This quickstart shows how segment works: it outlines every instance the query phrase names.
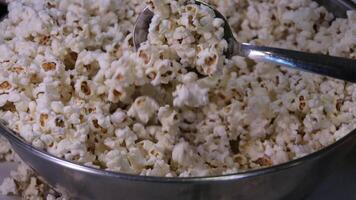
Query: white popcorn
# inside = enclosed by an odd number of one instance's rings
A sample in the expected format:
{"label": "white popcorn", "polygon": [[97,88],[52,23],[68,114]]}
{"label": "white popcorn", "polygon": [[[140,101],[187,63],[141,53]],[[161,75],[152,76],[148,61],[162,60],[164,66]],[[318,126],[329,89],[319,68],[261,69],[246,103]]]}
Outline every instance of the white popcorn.
{"label": "white popcorn", "polygon": [[[216,17],[211,9],[203,5],[196,5],[189,0],[146,0],[154,13],[147,39],[136,52],[133,42],[133,29],[137,16],[146,4],[136,0],[76,2],[65,0],[56,2],[16,0],[9,2],[9,15],[0,24],[0,117],[27,142],[56,156],[81,164],[101,169],[144,175],[178,177],[218,175],[231,173],[274,165],[307,155],[333,143],[346,135],[356,128],[356,88],[353,84],[264,63],[254,63],[238,56],[228,59],[223,55],[228,45],[224,37],[224,21]],[[251,1],[241,0],[207,0],[209,4],[216,7],[226,17],[236,39],[240,42],[327,54],[355,59],[355,11],[347,11],[347,19],[336,19],[324,8],[309,0]],[[28,199],[42,198],[55,199],[55,194],[22,164],[0,188],[3,193],[20,195]],[[0,159],[18,160],[7,144],[0,140]]]}
{"label": "white popcorn", "polygon": [[127,158],[126,153],[125,151],[114,150],[109,152],[105,155],[105,156],[103,161],[105,162],[109,170],[116,171],[124,172],[129,173],[131,172],[132,173],[133,171]]}
{"label": "white popcorn", "polygon": [[86,77],[82,77],[77,80],[76,79],[75,86],[75,90],[79,97],[86,99],[91,97],[95,91],[93,85],[92,81],[88,80],[87,79]]}
{"label": "white popcorn", "polygon": [[125,142],[126,146],[129,147],[134,144],[137,139],[137,136],[130,130],[131,129],[127,127],[123,129],[117,129],[115,132],[115,134],[121,144],[124,142]]}
{"label": "white popcorn", "polygon": [[176,90],[173,94],[174,98],[173,104],[176,106],[180,107],[185,106],[194,107],[198,107],[203,106],[209,103],[208,93],[208,89],[200,86],[199,84],[195,83],[190,83],[186,84],[178,85]]}
{"label": "white popcorn", "polygon": [[120,125],[118,124],[123,123],[127,116],[125,112],[120,110],[117,110],[116,112],[111,115],[111,122],[116,125]]}
{"label": "white popcorn", "polygon": [[[195,5],[185,1],[179,2],[180,7],[177,11],[173,11],[173,7],[171,2],[160,2],[152,1],[153,9],[157,14],[153,17],[149,30],[148,39],[147,44],[153,46],[152,51],[156,45],[162,46],[168,44],[176,51],[176,54],[181,58],[180,62],[198,70],[198,72],[204,75],[211,75],[217,72],[217,69],[222,66],[223,51],[227,48],[227,44],[223,37],[223,20],[216,18],[213,10],[204,5]],[[178,13],[178,19],[173,23],[166,19],[168,14],[177,15],[176,12]],[[148,64],[150,59],[146,55],[147,61],[144,63]]]}
{"label": "white popcorn", "polygon": [[143,154],[141,150],[137,148],[131,148],[128,154],[128,160],[129,160],[132,167],[133,168],[134,168],[136,172],[139,172],[143,170],[145,165],[145,159]]}
{"label": "white popcorn", "polygon": [[162,125],[163,129],[169,130],[174,129],[176,129],[179,124],[180,120],[179,118],[179,114],[174,110],[168,106],[164,106],[166,107],[161,107],[159,108],[157,116]]}
{"label": "white popcorn", "polygon": [[112,67],[116,69],[116,70],[113,77],[115,81],[114,83],[109,83],[112,85],[119,85],[123,87],[126,87],[132,85],[135,81],[135,77],[136,79],[134,68],[132,68],[129,66],[127,66],[127,63],[123,63],[121,59],[120,61],[116,62],[115,61],[112,63]]}
{"label": "white popcorn", "polygon": [[154,115],[159,108],[158,104],[157,103],[154,99],[151,98],[146,96],[142,96],[137,98],[128,111],[128,115],[131,117],[133,117],[145,124],[149,121],[152,116],[154,116]]}
{"label": "white popcorn", "polygon": [[190,151],[191,151],[190,147],[188,143],[184,141],[182,141],[174,146],[172,153],[172,160],[176,162],[181,165],[184,165],[189,166],[191,163],[191,155],[189,155]]}
{"label": "white popcorn", "polygon": [[199,67],[200,68],[198,68],[201,73],[204,74],[208,75],[213,74],[217,71],[219,66],[218,65],[219,60],[218,57],[219,56],[215,50],[211,50],[210,48],[203,49],[203,47],[199,46],[197,47],[204,50],[202,50],[200,51],[197,56],[197,62],[196,62]]}
{"label": "white popcorn", "polygon": [[15,181],[13,179],[9,178],[5,178],[3,182],[0,186],[0,190],[1,194],[6,195],[17,195],[18,193]]}
{"label": "white popcorn", "polygon": [[64,109],[63,103],[59,101],[54,101],[56,102],[52,102],[51,105],[52,110],[57,113],[63,113],[63,107]]}

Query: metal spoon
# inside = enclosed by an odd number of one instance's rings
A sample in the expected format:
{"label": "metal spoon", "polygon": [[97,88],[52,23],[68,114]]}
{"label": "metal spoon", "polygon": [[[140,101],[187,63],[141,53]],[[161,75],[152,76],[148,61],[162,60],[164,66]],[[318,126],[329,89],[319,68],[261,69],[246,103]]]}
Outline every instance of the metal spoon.
{"label": "metal spoon", "polygon": [[[234,38],[232,30],[224,16],[220,12],[210,5],[196,0],[194,4],[207,6],[215,12],[215,16],[224,20],[224,37],[228,44],[228,48],[225,52],[226,57],[230,58],[236,55],[249,58],[258,62],[260,61],[272,63],[296,69],[327,76],[351,82],[356,83],[356,60],[349,59],[338,57],[319,54],[309,53],[291,50],[270,47],[253,45],[246,43],[240,43]],[[147,40],[149,26],[154,14],[149,8],[145,8],[139,16],[134,29],[134,44],[136,49],[139,49],[141,43]]]}

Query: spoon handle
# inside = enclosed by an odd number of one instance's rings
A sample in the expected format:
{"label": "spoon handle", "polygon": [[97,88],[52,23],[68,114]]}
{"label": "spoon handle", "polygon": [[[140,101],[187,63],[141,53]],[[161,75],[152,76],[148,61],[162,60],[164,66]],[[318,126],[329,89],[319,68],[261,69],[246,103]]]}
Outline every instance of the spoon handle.
{"label": "spoon handle", "polygon": [[258,61],[268,62],[284,66],[301,70],[331,77],[351,82],[356,83],[356,60],[349,59],[338,57],[324,55],[320,54],[308,53],[291,50],[270,47],[251,45],[252,44],[242,43],[239,47],[239,55]]}

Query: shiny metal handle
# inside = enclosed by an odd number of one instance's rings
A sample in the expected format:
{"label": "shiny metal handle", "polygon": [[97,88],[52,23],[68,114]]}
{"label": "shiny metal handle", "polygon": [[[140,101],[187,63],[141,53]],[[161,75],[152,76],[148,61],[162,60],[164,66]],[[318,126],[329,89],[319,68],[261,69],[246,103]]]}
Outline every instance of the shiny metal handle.
{"label": "shiny metal handle", "polygon": [[305,71],[327,76],[351,82],[356,83],[356,60],[318,54],[308,53],[290,50],[269,47],[259,46],[243,43],[239,47],[239,54],[254,60],[268,62],[281,65],[292,68],[299,69]]}

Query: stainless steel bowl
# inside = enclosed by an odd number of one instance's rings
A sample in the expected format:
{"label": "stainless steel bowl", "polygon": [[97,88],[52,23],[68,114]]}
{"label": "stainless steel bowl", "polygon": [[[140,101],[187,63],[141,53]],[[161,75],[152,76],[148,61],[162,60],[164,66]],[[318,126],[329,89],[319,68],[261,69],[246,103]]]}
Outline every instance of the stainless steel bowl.
{"label": "stainless steel bowl", "polygon": [[[356,147],[356,130],[351,132],[346,136],[335,143],[319,151],[296,160],[286,163],[267,168],[234,174],[228,175],[210,177],[188,178],[174,178],[139,176],[105,171],[76,164],[53,156],[43,151],[37,149],[26,143],[21,139],[11,130],[0,124],[0,133],[9,140],[14,150],[40,177],[57,191],[67,195],[72,199],[101,199],[105,200],[118,199],[154,199],[168,199],[172,200],[179,199],[192,199],[196,200],[200,199],[204,200],[209,199],[215,200],[240,199],[238,200],[257,199],[271,200],[280,199],[300,199],[304,198],[340,163],[345,161],[346,156],[352,149]],[[347,1],[327,1],[329,5],[332,2],[339,5],[348,5],[338,3]],[[348,6],[344,6],[344,13]]]}
{"label": "stainless steel bowl", "polygon": [[105,171],[89,167],[82,166],[53,156],[43,151],[37,149],[19,139],[11,130],[0,126],[0,132],[5,135],[10,142],[15,152],[46,182],[60,192],[68,195],[74,199],[86,199],[90,200],[97,199],[109,200],[120,199],[124,200],[141,199],[150,199],[154,200],[161,199],[179,200],[180,199],[205,200],[209,199],[216,200],[226,200],[230,199],[249,200],[261,199],[265,200],[288,199],[301,199],[307,196],[339,163],[344,162],[347,155],[352,149],[356,147],[356,130],[346,136],[335,143],[319,151],[296,160],[286,163],[267,168],[229,175],[209,177],[187,178],[173,178],[141,176]]}

